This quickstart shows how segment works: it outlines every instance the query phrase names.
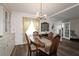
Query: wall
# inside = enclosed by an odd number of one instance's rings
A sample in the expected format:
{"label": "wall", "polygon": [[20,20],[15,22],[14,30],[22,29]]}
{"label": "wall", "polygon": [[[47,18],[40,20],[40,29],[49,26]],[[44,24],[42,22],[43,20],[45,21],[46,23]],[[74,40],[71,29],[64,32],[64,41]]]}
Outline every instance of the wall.
{"label": "wall", "polygon": [[[10,33],[10,21],[11,19],[10,18],[11,14],[9,10],[7,10],[4,6],[0,4],[0,35],[4,35],[8,33]],[[7,18],[5,18],[5,12],[7,12]],[[8,31],[5,30],[6,28],[7,30]],[[5,22],[6,19],[6,24]],[[8,26],[5,26],[6,25]]]}
{"label": "wall", "polygon": [[[58,26],[59,28],[62,23],[61,19],[60,21],[54,18],[50,18],[50,24],[51,22],[50,27],[50,31],[54,32],[56,34],[60,33],[57,31],[59,30]],[[51,28],[54,23],[54,29],[52,30]]]}
{"label": "wall", "polygon": [[70,22],[70,29],[75,31],[75,32],[78,36],[79,38],[79,19],[68,19],[65,21],[62,22]]}
{"label": "wall", "polygon": [[79,19],[73,19],[75,20],[70,20],[71,24],[71,30],[75,30],[75,32],[78,36],[79,38]]}
{"label": "wall", "polygon": [[18,12],[14,12],[16,11],[12,12],[11,19],[11,32],[14,33],[15,33],[15,43],[16,45],[21,44],[23,44],[23,19],[22,18],[26,16],[27,18],[27,16],[31,17],[29,16],[34,17],[31,15],[26,13]]}
{"label": "wall", "polygon": [[[14,33],[15,33],[15,43],[16,45],[23,44],[23,21],[22,17],[28,17],[26,16],[30,17],[34,17],[35,16],[25,13],[21,12],[17,12],[13,11],[11,17],[11,32]],[[49,19],[45,20],[41,20],[41,22],[48,22],[50,26],[49,27],[49,31],[53,31],[51,27],[52,27],[52,23],[53,25],[54,23],[53,19]],[[41,30],[41,27],[40,28]],[[41,31],[40,32],[41,34]]]}
{"label": "wall", "polygon": [[0,35],[3,35],[4,29],[4,22],[3,24],[4,20],[4,16],[3,13],[4,15],[3,10],[3,6],[0,5]]}

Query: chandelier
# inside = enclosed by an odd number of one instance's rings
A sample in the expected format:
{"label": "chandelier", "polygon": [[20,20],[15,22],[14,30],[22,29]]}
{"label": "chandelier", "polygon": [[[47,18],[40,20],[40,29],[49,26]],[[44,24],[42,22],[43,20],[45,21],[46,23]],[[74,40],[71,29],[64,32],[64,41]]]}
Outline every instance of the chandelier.
{"label": "chandelier", "polygon": [[43,14],[42,10],[43,12],[43,6],[41,2],[40,5],[40,11],[36,13],[36,18],[39,18],[43,20],[46,20],[47,16],[46,14]]}

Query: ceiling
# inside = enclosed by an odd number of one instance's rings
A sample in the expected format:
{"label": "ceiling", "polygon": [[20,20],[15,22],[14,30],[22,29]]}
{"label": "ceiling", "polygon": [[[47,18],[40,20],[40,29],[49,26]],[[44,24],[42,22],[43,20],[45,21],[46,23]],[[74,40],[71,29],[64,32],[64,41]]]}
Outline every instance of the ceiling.
{"label": "ceiling", "polygon": [[[52,19],[52,17],[56,19],[58,20],[56,21],[60,20],[58,21],[63,20],[71,20],[78,19],[79,17],[79,4],[75,4],[77,5],[73,7],[73,5],[71,9],[71,7],[67,9],[65,9],[65,11],[51,17]],[[62,9],[62,11],[63,11],[63,10]]]}
{"label": "ceiling", "polygon": [[[69,18],[70,19],[70,18],[75,18],[79,16],[79,6],[78,5],[77,6],[73,7],[74,5],[76,5],[76,3],[44,3],[42,4],[42,12],[43,12],[43,14],[47,14],[48,17],[52,17],[57,19],[68,19]],[[11,11],[20,11],[21,12],[29,13],[30,14],[36,15],[36,13],[40,11],[40,4],[39,3],[6,3],[6,4],[2,4],[7,7],[8,9],[10,9]],[[68,10],[65,10],[65,9],[68,9]],[[64,12],[61,12],[61,11],[64,11]],[[71,8],[72,7],[72,8]],[[69,8],[69,9],[68,8]],[[65,10],[65,11],[64,10]],[[53,16],[52,16],[53,15]]]}

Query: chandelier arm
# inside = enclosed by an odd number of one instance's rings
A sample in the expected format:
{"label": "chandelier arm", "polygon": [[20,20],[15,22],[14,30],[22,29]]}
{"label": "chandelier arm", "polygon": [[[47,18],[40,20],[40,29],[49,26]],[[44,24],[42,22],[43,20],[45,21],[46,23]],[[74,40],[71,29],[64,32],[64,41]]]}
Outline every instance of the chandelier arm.
{"label": "chandelier arm", "polygon": [[37,17],[41,19],[45,19],[46,21],[46,16],[48,16],[44,14],[43,16],[43,5],[44,4],[40,3],[40,12],[37,13]]}

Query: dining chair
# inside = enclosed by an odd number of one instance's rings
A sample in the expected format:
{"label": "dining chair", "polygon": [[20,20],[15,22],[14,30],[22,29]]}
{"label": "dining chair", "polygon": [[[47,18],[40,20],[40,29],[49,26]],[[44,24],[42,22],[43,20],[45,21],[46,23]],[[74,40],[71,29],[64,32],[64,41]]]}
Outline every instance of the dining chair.
{"label": "dining chair", "polygon": [[60,36],[58,35],[56,35],[52,41],[52,44],[49,51],[49,55],[51,56],[54,55],[52,56],[57,56],[57,51],[60,41]]}
{"label": "dining chair", "polygon": [[33,53],[33,54],[37,52],[37,49],[35,45],[31,44],[31,42],[26,33],[25,35],[27,43],[26,47],[27,45],[28,49],[28,52],[27,50],[28,54],[27,53],[28,57],[30,55],[31,57],[32,53]]}
{"label": "dining chair", "polygon": [[53,39],[53,33],[51,32],[49,33],[48,34],[48,39],[51,40]]}
{"label": "dining chair", "polygon": [[[43,56],[44,55],[44,56],[57,56],[57,49],[58,49],[59,43],[60,42],[60,36],[58,35],[55,36],[54,38],[52,39],[52,43],[50,47],[50,50],[48,52],[45,51],[45,49],[41,49],[40,47],[39,50],[41,52],[40,55],[42,55]],[[48,43],[47,44],[48,44]],[[42,54],[43,54],[43,55]]]}
{"label": "dining chair", "polygon": [[38,56],[39,54],[39,48],[44,48],[45,45],[44,44],[42,41],[40,41],[41,38],[39,33],[36,31],[33,32],[34,42],[32,40],[32,44],[34,44],[36,46],[37,50],[36,54],[37,53]]}

